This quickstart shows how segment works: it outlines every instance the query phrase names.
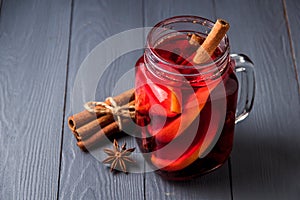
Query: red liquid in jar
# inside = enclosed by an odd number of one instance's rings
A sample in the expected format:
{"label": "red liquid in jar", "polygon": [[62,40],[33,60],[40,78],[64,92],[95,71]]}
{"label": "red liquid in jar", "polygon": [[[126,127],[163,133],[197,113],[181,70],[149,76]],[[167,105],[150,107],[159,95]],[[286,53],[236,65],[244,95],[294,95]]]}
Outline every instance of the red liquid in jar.
{"label": "red liquid in jar", "polygon": [[[226,71],[222,75],[217,81],[207,81],[203,83],[201,76],[187,76],[199,72],[193,66],[192,59],[198,46],[189,45],[189,38],[185,33],[162,40],[159,44],[155,46],[153,52],[164,61],[162,62],[154,63],[161,68],[176,73],[181,73],[185,80],[193,82],[193,84],[174,80],[171,74],[169,80],[162,80],[160,76],[168,77],[158,73],[155,75],[146,68],[144,58],[140,58],[136,65],[136,118],[137,124],[143,127],[141,137],[136,139],[142,152],[149,153],[150,156],[146,158],[149,163],[159,169],[156,172],[166,178],[174,180],[183,180],[192,178],[196,176],[204,174],[220,166],[227,160],[232,148],[235,119],[235,115],[238,86],[238,82],[231,66],[226,67]],[[212,56],[212,59],[216,59],[221,56],[223,52],[218,48]],[[175,102],[180,104],[179,109],[175,106],[175,112],[172,106],[175,95]],[[195,110],[191,105],[195,106],[195,98],[197,103]]]}

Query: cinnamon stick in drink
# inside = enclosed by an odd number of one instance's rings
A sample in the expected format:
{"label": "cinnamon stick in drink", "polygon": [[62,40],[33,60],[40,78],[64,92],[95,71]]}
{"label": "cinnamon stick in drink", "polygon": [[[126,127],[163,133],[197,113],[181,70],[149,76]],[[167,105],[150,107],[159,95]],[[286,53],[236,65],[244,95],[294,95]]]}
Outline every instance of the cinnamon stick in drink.
{"label": "cinnamon stick in drink", "polygon": [[203,63],[209,61],[211,58],[211,56],[214,52],[218,46],[228,30],[230,28],[229,23],[224,20],[220,19],[218,19],[208,35],[205,39],[203,43],[201,45],[197,50],[196,54],[193,59],[193,62],[197,64]]}
{"label": "cinnamon stick in drink", "polygon": [[205,39],[196,35],[197,34],[192,34],[192,35],[189,41],[189,44],[194,46],[198,46],[203,43],[203,42]]}

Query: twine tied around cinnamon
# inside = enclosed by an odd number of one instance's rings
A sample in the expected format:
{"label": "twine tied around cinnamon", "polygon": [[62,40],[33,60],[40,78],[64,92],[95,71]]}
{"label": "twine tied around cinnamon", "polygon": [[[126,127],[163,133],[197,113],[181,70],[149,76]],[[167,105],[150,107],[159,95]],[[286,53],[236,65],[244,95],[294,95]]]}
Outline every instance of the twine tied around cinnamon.
{"label": "twine tied around cinnamon", "polygon": [[[134,118],[135,114],[135,106],[126,104],[122,106],[118,106],[116,102],[112,97],[108,97],[106,100],[106,102],[103,102],[91,101],[84,104],[84,108],[88,111],[92,113],[107,114],[111,114],[117,118],[117,122],[120,130],[122,130],[122,122],[121,117],[130,118]],[[111,103],[111,105],[110,105],[106,103],[107,101]]]}

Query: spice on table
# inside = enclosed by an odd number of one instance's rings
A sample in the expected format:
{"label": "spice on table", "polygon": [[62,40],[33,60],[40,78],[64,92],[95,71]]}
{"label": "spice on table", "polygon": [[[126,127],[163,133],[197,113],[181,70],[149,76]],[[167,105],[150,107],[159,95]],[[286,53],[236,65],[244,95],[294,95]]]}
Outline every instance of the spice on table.
{"label": "spice on table", "polygon": [[[89,112],[88,110],[84,110],[84,111],[77,113],[72,116],[71,115],[68,119],[68,122],[69,128],[73,131],[86,124],[104,115],[106,113],[104,112],[105,113],[98,112],[100,113],[94,112]],[[129,89],[131,90],[126,91],[115,97],[113,97],[114,101],[119,105],[123,105],[129,102],[134,99],[134,89]],[[99,106],[101,105],[95,107],[95,110],[103,108],[103,106]],[[112,103],[108,100],[106,100],[105,103],[110,104]]]}
{"label": "spice on table", "polygon": [[114,97],[107,98],[105,102],[89,102],[84,105],[87,107],[84,111],[73,115],[68,118],[68,124],[70,129],[73,133],[77,141],[77,145],[84,151],[90,148],[98,146],[105,137],[108,137],[118,133],[123,134],[123,132],[121,132],[122,126],[127,127],[131,121],[134,121],[134,102],[134,89],[130,89]]}
{"label": "spice on table", "polygon": [[135,161],[130,157],[129,157],[131,154],[135,149],[136,148],[132,148],[126,149],[126,143],[123,144],[121,148],[120,148],[118,143],[117,140],[114,140],[113,145],[113,150],[111,149],[105,148],[104,151],[108,156],[105,160],[101,161],[105,164],[110,164],[110,171],[117,170],[115,169],[120,170],[126,173],[127,173],[127,164],[131,163],[135,163]]}
{"label": "spice on table", "polygon": [[[77,142],[77,145],[81,150],[86,151],[89,149],[91,149],[98,146],[106,137],[110,137],[115,136],[115,135],[120,133],[126,135],[121,130],[118,122],[113,122],[103,128],[99,131],[92,135],[88,138],[81,140]],[[126,119],[122,119],[122,123],[124,127],[125,126],[129,125],[131,119],[130,119],[124,118]]]}

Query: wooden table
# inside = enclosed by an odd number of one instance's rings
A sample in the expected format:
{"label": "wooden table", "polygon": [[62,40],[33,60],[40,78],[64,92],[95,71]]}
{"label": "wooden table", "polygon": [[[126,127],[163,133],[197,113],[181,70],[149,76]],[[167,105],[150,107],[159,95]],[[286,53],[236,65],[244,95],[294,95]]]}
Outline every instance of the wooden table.
{"label": "wooden table", "polygon": [[[175,1],[143,0],[120,1],[82,0],[26,0],[2,0],[0,19],[0,185],[0,199],[181,199],[296,199],[300,199],[300,86],[300,28],[300,1],[293,0],[245,1],[213,1],[181,0]],[[245,121],[237,125],[235,133],[234,147],[231,157],[226,164],[216,171],[193,181],[183,182],[167,182],[154,173],[128,174],[110,174],[107,168],[89,154],[81,152],[77,147],[75,141],[66,124],[66,119],[73,112],[70,106],[72,90],[77,71],[84,59],[95,46],[107,38],[122,31],[145,26],[152,26],[159,21],[168,17],[182,14],[203,16],[210,19],[223,18],[232,23],[229,34],[232,52],[247,54],[255,64],[257,86],[255,104],[251,114]],[[121,58],[113,64],[117,73],[108,75],[109,81],[105,87],[105,94],[99,94],[99,98],[108,94],[119,77],[115,74],[125,73],[121,66],[133,67],[135,62],[142,53],[142,49]]]}

